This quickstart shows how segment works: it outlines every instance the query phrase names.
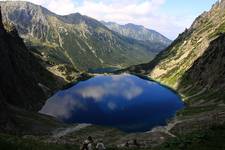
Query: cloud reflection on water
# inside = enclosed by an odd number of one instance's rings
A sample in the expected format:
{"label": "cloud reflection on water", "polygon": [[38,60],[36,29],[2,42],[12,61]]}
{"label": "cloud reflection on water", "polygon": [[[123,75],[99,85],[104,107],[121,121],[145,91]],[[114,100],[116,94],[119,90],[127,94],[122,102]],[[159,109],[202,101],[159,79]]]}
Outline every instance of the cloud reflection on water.
{"label": "cloud reflection on water", "polygon": [[115,110],[117,107],[117,105],[113,102],[109,102],[107,105],[110,110]]}
{"label": "cloud reflection on water", "polygon": [[40,112],[46,114],[53,116],[67,123],[89,123],[101,125],[108,125],[129,131],[146,131],[150,128],[156,125],[161,125],[174,114],[176,110],[183,107],[182,101],[180,103],[179,97],[167,89],[154,82],[148,81],[135,76],[125,74],[123,75],[101,76],[97,76],[84,82],[80,82],[71,88],[59,92],[49,99]]}
{"label": "cloud reflection on water", "polygon": [[85,109],[85,107],[79,100],[75,100],[74,97],[71,96],[67,94],[63,96],[61,96],[57,95],[49,99],[44,106],[39,112],[40,113],[45,114],[56,117],[57,118],[62,119],[66,119],[70,118],[73,112],[73,110],[78,109]]}
{"label": "cloud reflection on water", "polygon": [[129,78],[129,75],[125,74],[123,75],[117,75],[111,76],[111,78],[112,82],[104,82],[103,84],[99,85],[93,85],[86,87],[81,88],[75,91],[76,94],[78,94],[84,98],[91,98],[95,100],[97,102],[104,100],[104,97],[107,96],[121,96],[126,99],[129,100],[131,100],[136,97],[142,94],[143,90],[142,87],[138,86],[133,80]]}

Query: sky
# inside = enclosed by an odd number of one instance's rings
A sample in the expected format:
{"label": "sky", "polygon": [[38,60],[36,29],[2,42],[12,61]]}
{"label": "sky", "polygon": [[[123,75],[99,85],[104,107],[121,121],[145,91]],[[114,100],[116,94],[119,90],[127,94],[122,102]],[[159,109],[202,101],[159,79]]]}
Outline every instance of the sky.
{"label": "sky", "polygon": [[205,11],[208,11],[211,7],[217,0],[26,0],[36,4],[41,5],[54,12],[60,15],[64,15],[78,12],[84,15],[86,15],[101,21],[101,20],[115,22],[120,24],[133,23],[138,25],[142,25],[150,29],[156,30],[170,39],[175,39],[179,33],[183,32],[185,28],[189,28],[195,18]]}

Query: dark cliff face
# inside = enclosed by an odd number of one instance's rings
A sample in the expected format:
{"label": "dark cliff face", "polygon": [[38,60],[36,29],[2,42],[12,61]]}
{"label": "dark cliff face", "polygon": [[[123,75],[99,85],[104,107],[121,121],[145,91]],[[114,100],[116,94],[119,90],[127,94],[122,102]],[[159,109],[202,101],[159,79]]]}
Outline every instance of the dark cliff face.
{"label": "dark cliff face", "polygon": [[225,77],[224,79],[225,73],[225,34],[221,34],[218,38],[211,42],[209,46],[206,50],[204,54],[198,59],[195,62],[191,68],[187,71],[185,76],[184,79],[189,80],[190,80],[195,84],[201,85],[202,87],[206,87],[210,89],[218,89],[225,90]]}
{"label": "dark cliff face", "polygon": [[[58,77],[55,76],[49,72],[39,64],[39,60],[27,49],[23,41],[19,36],[15,27],[4,26],[2,22],[1,14],[0,12],[0,80],[0,132],[20,133],[19,134],[26,132],[26,134],[43,133],[47,133],[51,130],[60,125],[58,122],[51,118],[34,113],[41,108],[45,101],[50,95],[54,90],[58,89],[61,83]],[[50,124],[46,124],[46,122],[50,122]],[[1,6],[0,11],[1,12]]]}
{"label": "dark cliff face", "polygon": [[35,111],[39,110],[46,99],[50,91],[54,90],[54,88],[57,88],[55,77],[47,71],[40,65],[36,59],[27,49],[24,44],[22,39],[19,37],[15,28],[9,32],[6,31],[1,21],[0,23],[0,82],[0,100],[2,104],[12,105],[20,107],[29,110]]}
{"label": "dark cliff face", "polygon": [[194,91],[199,91],[197,94],[197,99],[194,98],[188,99],[189,103],[193,104],[199,101],[200,97],[202,98],[200,99],[207,99],[212,100],[207,103],[209,103],[220,104],[225,102],[225,69],[225,34],[223,33],[217,38],[210,43],[208,48],[205,51],[203,55],[196,60],[190,69],[186,71],[186,72],[183,76],[179,84],[178,88],[183,94],[188,95]]}

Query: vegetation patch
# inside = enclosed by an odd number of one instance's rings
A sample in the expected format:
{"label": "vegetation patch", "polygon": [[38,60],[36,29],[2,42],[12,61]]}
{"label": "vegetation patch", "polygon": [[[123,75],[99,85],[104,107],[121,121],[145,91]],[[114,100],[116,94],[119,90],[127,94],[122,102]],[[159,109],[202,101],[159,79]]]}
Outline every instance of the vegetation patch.
{"label": "vegetation patch", "polygon": [[27,139],[25,139],[22,137],[15,136],[3,134],[0,134],[0,149],[3,150],[79,150],[79,146],[75,145],[63,144],[56,144],[44,143],[37,140],[31,138]]}
{"label": "vegetation patch", "polygon": [[190,134],[185,135],[181,135],[175,138],[173,138],[169,140],[160,146],[156,148],[152,149],[155,150],[182,150],[180,149],[187,150],[220,150],[225,149],[225,126],[223,125],[221,126],[215,126],[205,131],[197,131]]}

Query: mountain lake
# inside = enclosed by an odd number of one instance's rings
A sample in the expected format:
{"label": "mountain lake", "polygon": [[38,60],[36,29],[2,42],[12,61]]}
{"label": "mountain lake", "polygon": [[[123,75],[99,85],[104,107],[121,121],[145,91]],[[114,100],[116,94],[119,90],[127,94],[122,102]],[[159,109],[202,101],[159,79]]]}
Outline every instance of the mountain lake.
{"label": "mountain lake", "polygon": [[148,131],[157,126],[161,126],[166,125],[167,121],[173,117],[178,110],[184,108],[184,104],[179,96],[173,91],[163,86],[156,82],[141,78],[137,76],[129,74],[121,74],[119,75],[98,75],[85,81],[81,81],[70,88],[58,92],[50,98],[39,112],[45,114],[56,117],[66,123],[88,123],[96,125],[107,126],[119,129],[126,132],[143,132]]}

